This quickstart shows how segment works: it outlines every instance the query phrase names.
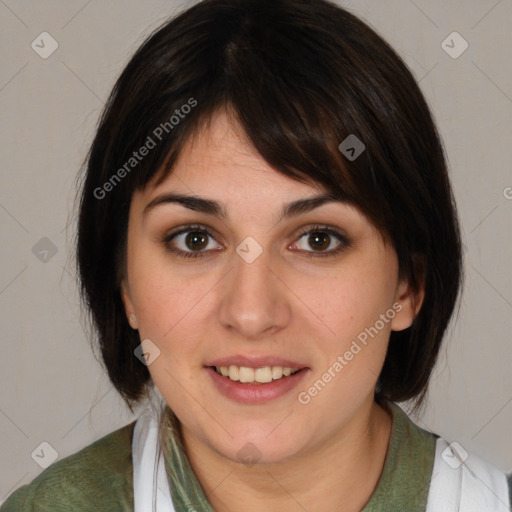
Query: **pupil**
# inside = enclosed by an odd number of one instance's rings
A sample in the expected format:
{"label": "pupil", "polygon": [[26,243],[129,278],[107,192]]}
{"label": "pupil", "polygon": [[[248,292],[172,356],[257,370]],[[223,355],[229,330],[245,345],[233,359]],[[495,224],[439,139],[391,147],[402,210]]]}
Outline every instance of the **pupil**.
{"label": "pupil", "polygon": [[192,249],[203,249],[207,244],[207,239],[204,233],[198,232],[190,232],[186,238],[187,246]]}
{"label": "pupil", "polygon": [[312,246],[315,250],[324,249],[329,246],[329,235],[325,233],[321,232],[317,232],[317,233],[310,235],[309,239]]}

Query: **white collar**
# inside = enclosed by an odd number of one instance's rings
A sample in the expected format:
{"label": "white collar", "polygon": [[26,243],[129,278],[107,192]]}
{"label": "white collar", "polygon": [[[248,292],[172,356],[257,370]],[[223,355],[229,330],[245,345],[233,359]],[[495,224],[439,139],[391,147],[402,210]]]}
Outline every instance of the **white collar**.
{"label": "white collar", "polygon": [[436,450],[426,512],[510,512],[510,502],[508,485],[505,473],[499,470],[472,453],[468,453],[456,442],[449,445],[444,439],[439,438],[436,443]]}
{"label": "white collar", "polygon": [[151,409],[147,409],[137,419],[134,430],[132,444],[133,468],[134,502],[134,512],[175,512],[172,501],[162,452],[160,448],[158,415]]}

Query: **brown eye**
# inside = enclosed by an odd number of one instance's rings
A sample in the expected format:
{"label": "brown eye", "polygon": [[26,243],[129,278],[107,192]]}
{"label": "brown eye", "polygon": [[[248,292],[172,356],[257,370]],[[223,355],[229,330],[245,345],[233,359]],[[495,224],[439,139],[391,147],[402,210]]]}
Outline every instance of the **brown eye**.
{"label": "brown eye", "polygon": [[324,250],[329,246],[331,237],[327,233],[321,232],[316,232],[309,235],[308,242],[314,250],[320,250],[320,251]]}
{"label": "brown eye", "polygon": [[193,231],[186,236],[185,241],[186,246],[192,250],[199,250],[203,249],[207,246],[208,242],[208,235],[203,232],[197,231]]}
{"label": "brown eye", "polygon": [[325,226],[317,226],[302,233],[299,239],[291,246],[298,250],[308,257],[325,257],[334,256],[350,245],[349,241],[344,235]]}
{"label": "brown eye", "polygon": [[212,250],[222,249],[222,246],[216,242],[212,234],[205,227],[199,226],[187,226],[177,232],[169,234],[163,239],[163,243],[167,251],[180,257],[189,258],[197,258],[206,256]]}

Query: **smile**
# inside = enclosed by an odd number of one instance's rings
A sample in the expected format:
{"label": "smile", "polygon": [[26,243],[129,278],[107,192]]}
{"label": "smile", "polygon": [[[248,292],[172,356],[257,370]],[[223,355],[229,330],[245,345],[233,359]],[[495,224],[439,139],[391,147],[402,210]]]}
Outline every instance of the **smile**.
{"label": "smile", "polygon": [[213,367],[218,374],[233,381],[244,383],[267,383],[287,377],[294,374],[300,370],[296,368],[278,366],[267,366],[259,368],[253,368],[234,365],[229,366],[215,366]]}
{"label": "smile", "polygon": [[218,365],[206,366],[205,368],[217,391],[225,397],[236,402],[249,405],[263,404],[287,395],[301,383],[310,370],[306,367],[280,366],[259,366],[255,368],[230,364],[231,365]]}

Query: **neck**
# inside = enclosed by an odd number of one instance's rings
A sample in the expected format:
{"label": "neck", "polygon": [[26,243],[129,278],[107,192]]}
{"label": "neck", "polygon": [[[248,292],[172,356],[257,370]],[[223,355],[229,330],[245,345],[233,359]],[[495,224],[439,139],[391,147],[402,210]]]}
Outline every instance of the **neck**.
{"label": "neck", "polygon": [[192,468],[215,512],[236,512],[242,503],[245,512],[266,510],[270,512],[285,510],[291,511],[318,510],[342,512],[359,512],[368,501],[375,489],[383,469],[390,437],[392,422],[391,415],[372,400],[361,407],[356,416],[334,436],[279,463],[259,463],[250,467],[223,457],[182,426],[181,433],[184,448]]}

